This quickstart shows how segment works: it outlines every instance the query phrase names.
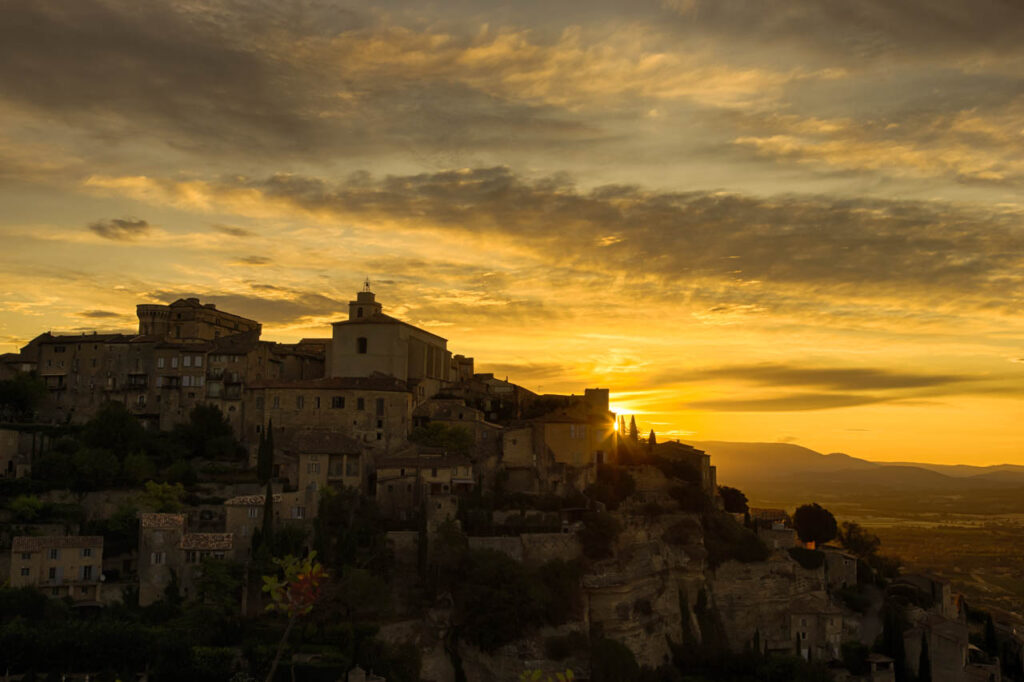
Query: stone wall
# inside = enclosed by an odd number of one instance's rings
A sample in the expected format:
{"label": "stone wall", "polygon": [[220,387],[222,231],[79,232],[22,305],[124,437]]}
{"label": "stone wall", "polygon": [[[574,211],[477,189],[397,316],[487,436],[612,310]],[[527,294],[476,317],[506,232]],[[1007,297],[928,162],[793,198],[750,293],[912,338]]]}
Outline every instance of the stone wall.
{"label": "stone wall", "polygon": [[469,548],[475,550],[482,550],[484,549],[496,551],[506,555],[517,561],[523,561],[523,547],[519,537],[515,536],[493,536],[491,537],[469,537]]}

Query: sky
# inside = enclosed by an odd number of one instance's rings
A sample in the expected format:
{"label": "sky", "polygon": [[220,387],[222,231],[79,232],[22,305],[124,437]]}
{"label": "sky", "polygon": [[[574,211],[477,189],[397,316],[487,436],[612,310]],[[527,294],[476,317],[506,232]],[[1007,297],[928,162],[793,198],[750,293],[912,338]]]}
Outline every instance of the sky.
{"label": "sky", "polygon": [[666,439],[789,442],[870,459],[985,464],[1024,460],[1024,4],[1002,0],[656,0],[571,2],[243,0],[4,0],[0,50],[0,352],[12,352],[44,330],[131,330],[135,305],[192,296],[263,322],[265,339],[287,342],[328,333],[366,277],[389,313],[447,337],[452,351],[475,357],[476,366],[540,392],[580,392],[587,386],[611,387],[613,406]]}

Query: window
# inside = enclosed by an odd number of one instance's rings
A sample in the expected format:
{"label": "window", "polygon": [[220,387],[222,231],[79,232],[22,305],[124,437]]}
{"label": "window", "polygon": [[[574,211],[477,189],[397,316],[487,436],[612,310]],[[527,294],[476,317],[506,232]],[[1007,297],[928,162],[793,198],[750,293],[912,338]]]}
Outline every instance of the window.
{"label": "window", "polygon": [[356,338],[357,344],[357,354],[366,354],[368,351],[368,343],[367,338],[363,337]]}
{"label": "window", "polygon": [[377,432],[376,435],[376,440],[382,440],[382,434],[381,432]]}
{"label": "window", "polygon": [[182,359],[182,366],[185,367],[191,367],[192,356],[188,355],[184,355]]}
{"label": "window", "polygon": [[383,428],[383,420],[379,419],[377,421],[377,428],[379,429]]}
{"label": "window", "polygon": [[60,596],[61,592],[60,588],[56,587],[55,587],[51,589],[51,595],[54,596]]}
{"label": "window", "polygon": [[321,398],[318,396],[314,398],[314,409],[320,409],[321,405]]}
{"label": "window", "polygon": [[258,518],[259,514],[259,507],[253,506],[248,507],[248,518],[253,519]]}
{"label": "window", "polygon": [[48,555],[49,559],[54,560],[60,559],[59,558],[59,550],[57,549],[50,549],[48,553]]}
{"label": "window", "polygon": [[363,309],[364,308],[360,307],[358,308],[357,309],[357,318],[362,318],[363,316]]}
{"label": "window", "polygon": [[381,416],[385,413],[384,412],[385,402],[383,398],[377,398],[376,401],[376,415]]}
{"label": "window", "polygon": [[151,555],[151,565],[161,565],[165,563],[165,552],[152,552]]}
{"label": "window", "polygon": [[331,407],[335,409],[343,409],[345,406],[345,398],[340,396],[334,396],[331,400]]}
{"label": "window", "polygon": [[219,552],[213,552],[212,556],[215,559],[221,560],[225,558],[225,553],[223,552],[217,551]]}
{"label": "window", "polygon": [[81,586],[80,589],[80,594],[88,594],[89,590],[87,586]]}
{"label": "window", "polygon": [[160,368],[164,368],[165,366],[165,358],[163,357],[158,357],[157,360],[157,367]]}
{"label": "window", "polygon": [[92,579],[93,573],[93,566],[89,565],[81,567],[81,579],[86,581]]}
{"label": "window", "polygon": [[21,576],[26,577],[30,575],[30,568],[26,567],[25,568],[21,568],[20,573]]}
{"label": "window", "polygon": [[177,368],[178,366],[178,358],[179,357],[175,356],[171,358],[171,365],[170,363],[171,368]]}
{"label": "window", "polygon": [[297,506],[298,507],[293,507],[292,512],[292,518],[297,519],[305,519],[305,507]]}
{"label": "window", "polygon": [[364,398],[359,397],[361,398],[357,398],[357,402],[356,409],[360,411],[365,409],[365,402]]}
{"label": "window", "polygon": [[276,409],[280,408],[280,397],[275,395],[272,399],[272,406],[275,410]]}
{"label": "window", "polygon": [[54,353],[62,353],[66,352],[66,347],[62,345],[56,345],[58,346],[54,346]]}
{"label": "window", "polygon": [[202,367],[203,365],[203,357],[201,356],[195,356],[194,363],[195,363],[195,367]]}
{"label": "window", "polygon": [[92,552],[91,548],[83,548],[81,552],[81,556],[84,557],[90,557],[92,556]]}
{"label": "window", "polygon": [[31,559],[31,553],[25,552],[21,554],[21,559],[26,561]]}
{"label": "window", "polygon": [[311,474],[320,472],[320,462],[311,462],[307,464],[307,473]]}
{"label": "window", "polygon": [[186,551],[186,558],[185,556],[186,563],[193,563],[191,564],[197,563],[198,557],[196,551]]}
{"label": "window", "polygon": [[256,408],[258,409],[262,409],[264,404],[264,402],[263,397],[257,397],[255,401]]}
{"label": "window", "polygon": [[437,469],[436,467],[431,469],[431,476],[433,477],[437,477],[438,474]]}
{"label": "window", "polygon": [[345,460],[345,476],[359,476],[359,459],[355,456],[347,456]]}
{"label": "window", "polygon": [[296,409],[303,409],[304,405],[304,396],[299,395],[301,396],[296,396]]}
{"label": "window", "polygon": [[48,570],[48,579],[51,580],[55,580],[57,576],[57,571],[56,567],[50,567]]}

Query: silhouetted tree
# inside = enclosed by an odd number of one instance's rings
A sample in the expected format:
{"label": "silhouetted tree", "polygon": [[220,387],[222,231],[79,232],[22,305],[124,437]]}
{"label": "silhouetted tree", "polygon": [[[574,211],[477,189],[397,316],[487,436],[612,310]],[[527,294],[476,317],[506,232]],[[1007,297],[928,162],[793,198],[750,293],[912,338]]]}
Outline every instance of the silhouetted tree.
{"label": "silhouetted tree", "polygon": [[261,535],[261,542],[269,547],[271,543],[273,535],[273,492],[271,482],[268,480],[266,484],[266,488],[263,515]]}
{"label": "silhouetted tree", "polygon": [[718,490],[721,497],[723,499],[725,511],[732,513],[748,513],[748,500],[744,493],[734,487],[724,486],[720,486]]}
{"label": "silhouetted tree", "polygon": [[845,548],[857,557],[866,559],[875,555],[881,544],[879,537],[871,533],[855,522],[843,522],[838,535],[840,541]]}
{"label": "silhouetted tree", "polygon": [[805,542],[826,543],[835,538],[838,531],[836,520],[831,512],[816,503],[800,506],[795,512],[793,519],[795,528],[801,541]]}
{"label": "silhouetted tree", "polygon": [[629,429],[629,437],[631,441],[635,444],[639,443],[639,438],[637,425],[635,420],[635,416],[631,416],[630,424]]}
{"label": "silhouetted tree", "polygon": [[656,435],[653,429],[650,432],[648,439],[648,449],[653,452],[654,449],[657,444]]}
{"label": "silhouetted tree", "polygon": [[273,453],[265,433],[261,433],[258,441],[257,454],[257,475],[260,485],[264,485],[272,478]]}
{"label": "silhouetted tree", "polygon": [[984,631],[984,646],[986,653],[992,656],[998,656],[999,652],[998,642],[994,622],[991,614],[987,614]]}

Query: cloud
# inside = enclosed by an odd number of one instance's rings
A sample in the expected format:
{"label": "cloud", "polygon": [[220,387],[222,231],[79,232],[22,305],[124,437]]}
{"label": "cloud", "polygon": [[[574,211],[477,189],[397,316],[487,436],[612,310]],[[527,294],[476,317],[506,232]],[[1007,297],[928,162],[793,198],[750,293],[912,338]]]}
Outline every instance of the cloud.
{"label": "cloud", "polygon": [[673,375],[665,375],[659,378],[658,382],[687,380],[708,381],[726,379],[737,380],[761,385],[795,387],[812,387],[845,391],[908,389],[944,386],[968,381],[973,378],[965,375],[929,374],[874,368],[818,368],[784,364],[759,364],[755,365],[737,365],[707,369]]}
{"label": "cloud", "polygon": [[151,230],[151,225],[145,220],[134,218],[126,218],[124,219],[113,219],[97,221],[88,225],[88,229],[106,239],[121,241],[129,241],[146,234]]}
{"label": "cloud", "polygon": [[254,236],[254,232],[250,230],[236,226],[230,225],[217,224],[212,226],[215,231],[234,237],[242,238]]}
{"label": "cloud", "polygon": [[242,265],[260,266],[269,264],[273,262],[271,258],[253,255],[240,258],[233,264]]}
{"label": "cloud", "polygon": [[124,314],[112,311],[100,310],[89,310],[78,313],[76,316],[93,319],[100,319],[117,318],[128,317]]}
{"label": "cloud", "polygon": [[174,291],[156,291],[146,294],[147,298],[165,302],[169,302],[182,298],[198,297],[203,303],[213,303],[220,309],[255,320],[269,326],[286,326],[308,321],[313,318],[324,318],[324,324],[347,315],[347,303],[316,292],[278,287],[264,287],[263,291],[273,291],[275,295],[268,296],[240,293],[226,293],[215,291],[194,292]]}
{"label": "cloud", "polygon": [[885,398],[867,395],[824,393],[799,393],[779,397],[747,399],[721,399],[694,401],[686,404],[687,409],[721,412],[779,412],[812,411],[860,406],[884,402]]}
{"label": "cloud", "polygon": [[[916,304],[929,314],[968,309],[1019,312],[1023,304],[1017,295],[1024,280],[1024,233],[1020,211],[932,201],[904,201],[812,195],[755,196],[711,191],[659,192],[621,184],[580,191],[567,176],[523,177],[502,166],[376,178],[362,172],[340,183],[296,174],[255,178],[233,177],[214,182],[92,177],[87,187],[193,210],[235,210],[357,222],[390,231],[399,230],[505,240],[502,248],[516,249],[548,263],[552,279],[561,271],[578,285],[606,288],[608,274],[619,273],[637,296],[652,296],[689,303],[705,302],[710,312],[722,305],[744,312],[810,309],[821,315],[824,299],[847,305],[896,306],[885,314],[898,317]],[[610,234],[618,239],[612,243],[602,240]]]}

